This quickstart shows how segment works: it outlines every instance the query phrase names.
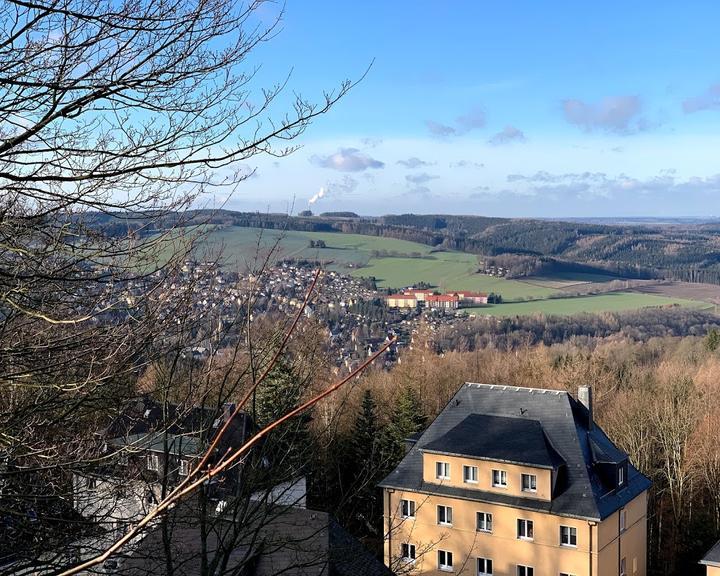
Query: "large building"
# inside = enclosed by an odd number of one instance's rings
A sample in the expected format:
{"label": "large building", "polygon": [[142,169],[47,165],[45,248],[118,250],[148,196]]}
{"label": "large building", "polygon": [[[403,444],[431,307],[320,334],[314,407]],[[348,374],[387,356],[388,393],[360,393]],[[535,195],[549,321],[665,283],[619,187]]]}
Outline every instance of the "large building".
{"label": "large building", "polygon": [[385,515],[385,561],[393,570],[424,574],[452,573],[474,575],[536,576],[646,576],[646,506],[650,481],[629,463],[627,454],[618,449],[592,420],[592,389],[581,387],[578,400],[562,391],[467,383],[462,387],[426,431],[417,439],[397,468],[383,480]]}
{"label": "large building", "polygon": [[707,553],[699,563],[706,566],[706,576],[720,576],[720,540]]}

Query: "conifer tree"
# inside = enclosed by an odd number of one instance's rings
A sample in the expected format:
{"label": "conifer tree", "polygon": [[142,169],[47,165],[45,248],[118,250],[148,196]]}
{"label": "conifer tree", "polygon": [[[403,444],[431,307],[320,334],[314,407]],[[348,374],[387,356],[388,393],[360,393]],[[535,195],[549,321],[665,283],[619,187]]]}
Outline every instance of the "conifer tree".
{"label": "conifer tree", "polygon": [[350,518],[352,522],[365,528],[374,528],[378,525],[375,521],[379,516],[381,508],[377,485],[387,470],[378,421],[377,405],[370,390],[366,390],[363,395],[360,411],[356,418],[349,443],[349,464],[346,469],[348,476],[346,483],[350,488],[349,492],[350,496],[348,503]]}
{"label": "conifer tree", "polygon": [[427,418],[423,412],[420,400],[414,388],[408,386],[403,389],[395,402],[389,425],[387,427],[384,437],[385,450],[388,462],[388,469],[392,468],[401,460],[405,453],[406,438],[422,430],[425,426]]}
{"label": "conifer tree", "polygon": [[[271,462],[275,480],[280,479],[276,476],[280,470],[285,470],[290,477],[281,479],[290,479],[305,472],[310,450],[309,415],[300,415],[288,421],[274,430],[268,437],[263,453]],[[254,418],[257,425],[263,428],[299,405],[302,395],[303,383],[290,366],[282,362],[278,362],[266,379],[257,389],[254,404]]]}

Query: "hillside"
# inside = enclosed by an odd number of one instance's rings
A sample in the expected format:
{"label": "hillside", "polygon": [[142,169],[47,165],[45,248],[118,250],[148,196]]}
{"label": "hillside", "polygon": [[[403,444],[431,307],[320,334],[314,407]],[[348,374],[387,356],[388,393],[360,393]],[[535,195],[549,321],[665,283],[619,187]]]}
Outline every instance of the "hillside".
{"label": "hillside", "polygon": [[[684,221],[661,224],[604,224],[523,219],[488,218],[477,216],[421,215],[406,214],[375,217],[355,217],[351,215],[289,216],[281,214],[244,213],[224,210],[214,211],[199,210],[165,220],[166,227],[208,224],[291,231],[341,233],[390,238],[419,243],[427,246],[479,255],[485,264],[502,266],[508,270],[507,275],[514,278],[562,273],[604,273],[628,278],[672,280],[720,284],[720,223],[696,223]],[[123,235],[135,226],[133,222],[119,215],[89,215],[95,224]]]}

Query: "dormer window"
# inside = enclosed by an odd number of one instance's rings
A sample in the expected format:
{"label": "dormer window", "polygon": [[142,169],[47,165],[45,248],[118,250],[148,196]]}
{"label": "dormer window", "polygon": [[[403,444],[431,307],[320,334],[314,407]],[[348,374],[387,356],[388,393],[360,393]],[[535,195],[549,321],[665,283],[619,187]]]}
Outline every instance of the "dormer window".
{"label": "dormer window", "polygon": [[530,474],[522,474],[521,479],[522,492],[536,492],[537,488],[537,479],[536,475]]}
{"label": "dormer window", "polygon": [[463,465],[463,481],[466,483],[478,483],[478,466],[469,466]]}
{"label": "dormer window", "polygon": [[450,464],[447,462],[436,462],[436,479],[441,480],[450,480]]}
{"label": "dormer window", "polygon": [[494,487],[507,488],[507,472],[503,470],[492,470],[492,486]]}
{"label": "dormer window", "polygon": [[618,487],[622,487],[624,485],[625,479],[624,470],[624,466],[621,464],[618,469]]}

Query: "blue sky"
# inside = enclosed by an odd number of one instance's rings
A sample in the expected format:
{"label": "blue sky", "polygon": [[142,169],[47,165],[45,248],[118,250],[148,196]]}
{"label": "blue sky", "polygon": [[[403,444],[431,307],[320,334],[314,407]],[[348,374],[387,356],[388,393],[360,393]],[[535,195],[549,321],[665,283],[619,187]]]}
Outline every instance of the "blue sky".
{"label": "blue sky", "polygon": [[365,214],[409,212],[552,217],[585,216],[720,216],[720,36],[717,32],[720,2],[622,2],[580,3],[541,1],[512,2],[357,2],[288,0],[281,33],[253,56],[263,67],[256,81],[267,84],[282,78],[292,69],[291,88],[313,100],[346,78],[357,78],[374,62],[364,81],[300,137],[301,148],[288,158],[255,157],[251,163],[257,174],[242,185],[229,202],[228,208],[281,211],[306,209],[314,196],[313,211],[350,210]]}

